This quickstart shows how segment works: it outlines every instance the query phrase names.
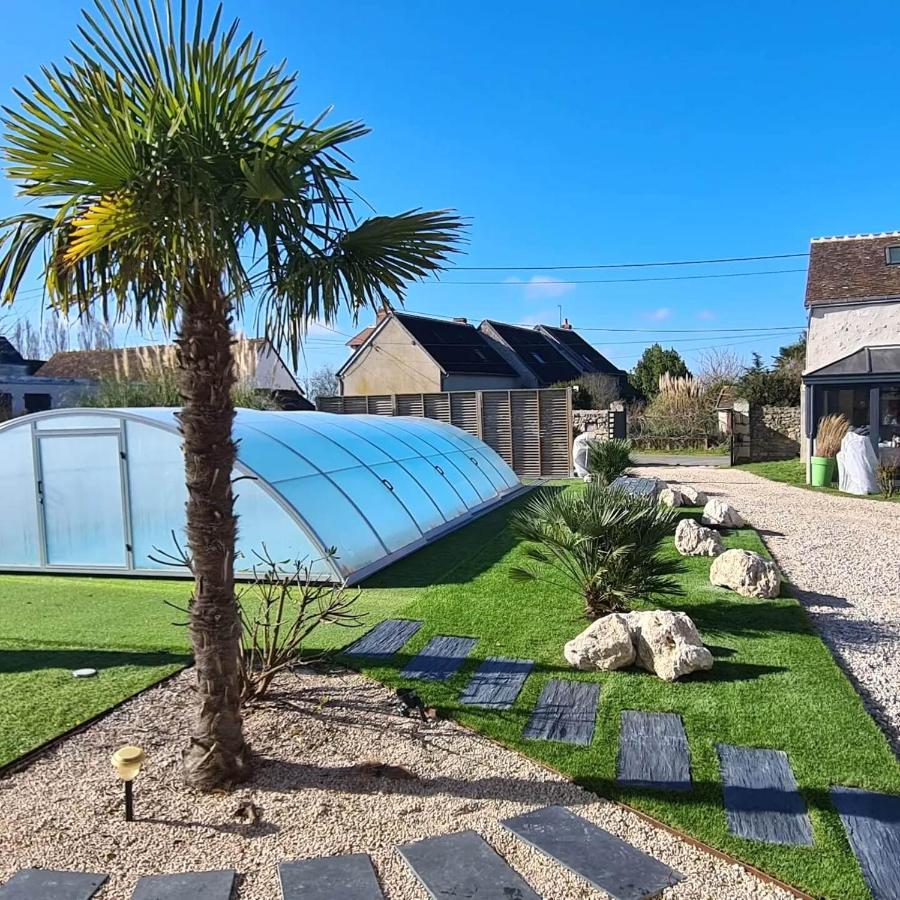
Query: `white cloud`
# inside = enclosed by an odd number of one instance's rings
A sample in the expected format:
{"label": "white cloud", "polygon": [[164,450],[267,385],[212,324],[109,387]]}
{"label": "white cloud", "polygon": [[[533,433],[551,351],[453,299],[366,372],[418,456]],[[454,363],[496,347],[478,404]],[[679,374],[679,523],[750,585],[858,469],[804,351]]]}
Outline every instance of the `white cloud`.
{"label": "white cloud", "polygon": [[697,319],[704,321],[709,321],[713,320],[717,318],[717,314],[715,311],[708,309],[701,309],[697,314]]}
{"label": "white cloud", "polygon": [[645,314],[645,318],[652,321],[661,322],[667,320],[672,316],[672,312],[671,308],[665,307],[661,307]]}
{"label": "white cloud", "polygon": [[556,298],[572,292],[576,285],[541,275],[535,275],[526,281],[513,277],[507,278],[505,283],[514,284],[521,284],[524,288],[524,296],[529,300]]}

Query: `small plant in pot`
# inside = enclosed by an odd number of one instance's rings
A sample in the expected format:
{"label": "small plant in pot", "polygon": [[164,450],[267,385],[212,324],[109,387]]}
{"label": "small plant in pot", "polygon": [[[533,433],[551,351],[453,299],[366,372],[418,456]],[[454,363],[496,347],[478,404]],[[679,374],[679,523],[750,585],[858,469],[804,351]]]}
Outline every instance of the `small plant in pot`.
{"label": "small plant in pot", "polygon": [[816,455],[811,456],[811,485],[821,487],[830,485],[834,479],[836,468],[836,457],[841,447],[841,443],[849,428],[849,422],[843,415],[835,414],[822,417],[819,421],[816,436]]}

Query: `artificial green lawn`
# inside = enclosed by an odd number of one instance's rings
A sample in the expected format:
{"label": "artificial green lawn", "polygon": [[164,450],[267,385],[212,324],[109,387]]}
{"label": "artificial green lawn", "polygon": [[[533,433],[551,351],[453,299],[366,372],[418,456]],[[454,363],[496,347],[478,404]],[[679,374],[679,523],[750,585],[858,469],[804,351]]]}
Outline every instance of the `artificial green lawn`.
{"label": "artificial green lawn", "polygon": [[[709,559],[687,559],[683,581],[685,596],[657,604],[687,611],[717,656],[713,671],[670,685],[640,671],[599,674],[574,672],[564,664],[561,645],[584,627],[579,599],[543,585],[511,583],[506,571],[523,557],[506,524],[511,509],[508,505],[370,578],[361,593],[357,611],[366,614],[366,628],[385,617],[415,617],[426,624],[389,666],[365,666],[364,671],[390,685],[407,684],[398,674],[409,659],[436,633],[478,637],[473,654],[459,674],[446,683],[413,683],[424,699],[465,724],[564,773],[601,794],[615,797],[814,894],[838,898],[862,898],[869,895],[827,795],[828,786],[841,783],[900,793],[900,766],[874,722],[793,599],[752,601],[708,584]],[[85,718],[102,705],[165,674],[154,662],[173,669],[188,644],[178,613],[162,603],[162,597],[181,604],[188,591],[184,582],[0,576],[0,723],[14,722],[12,738],[0,730],[0,755],[14,753],[70,723],[62,714],[49,724],[45,707]],[[811,810],[816,842],[813,848],[785,848],[737,839],[727,835],[715,749],[717,741],[785,750]],[[614,782],[619,714],[623,708],[680,712],[691,744],[694,791],[684,795],[619,789]],[[595,737],[589,748],[522,739],[521,735],[544,682],[552,677],[598,680],[602,687]],[[473,710],[459,705],[456,699],[474,669],[490,654],[534,659],[536,666],[515,706],[507,712]],[[54,662],[65,647],[79,644],[98,648],[99,678],[72,684],[68,655],[61,669],[42,668],[44,657]],[[352,641],[357,633],[331,626],[317,635],[313,649],[330,650]],[[748,529],[728,536],[726,544],[764,550],[756,534]],[[24,672],[10,675],[2,661],[10,651]],[[138,667],[115,668],[124,648]],[[125,678],[136,670],[139,677],[133,685]],[[77,665],[92,665],[78,654]]]}
{"label": "artificial green lawn", "polygon": [[846,493],[832,487],[815,487],[806,483],[806,467],[804,462],[799,459],[781,461],[745,463],[732,467],[741,469],[771,480],[805,488],[813,491],[832,494],[856,499],[883,500],[890,502],[900,502],[900,491],[890,498],[885,498],[880,494],[875,494],[863,496]]}

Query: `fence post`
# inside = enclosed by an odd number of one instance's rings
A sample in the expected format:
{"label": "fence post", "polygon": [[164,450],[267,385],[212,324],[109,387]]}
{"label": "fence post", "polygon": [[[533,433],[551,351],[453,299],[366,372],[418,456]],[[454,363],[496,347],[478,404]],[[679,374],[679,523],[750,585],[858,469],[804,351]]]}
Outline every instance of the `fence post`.
{"label": "fence post", "polygon": [[748,400],[739,398],[734,401],[732,416],[732,464],[751,461],[752,455],[750,420],[750,405]]}

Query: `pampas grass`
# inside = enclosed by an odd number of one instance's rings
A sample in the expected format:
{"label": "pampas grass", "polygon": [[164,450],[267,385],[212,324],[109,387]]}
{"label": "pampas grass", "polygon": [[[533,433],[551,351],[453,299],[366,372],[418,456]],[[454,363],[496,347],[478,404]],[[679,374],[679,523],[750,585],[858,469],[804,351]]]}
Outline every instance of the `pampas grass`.
{"label": "pampas grass", "polygon": [[835,457],[840,449],[841,443],[849,428],[849,421],[842,414],[834,414],[823,417],[819,420],[816,441],[816,455],[823,457]]}

